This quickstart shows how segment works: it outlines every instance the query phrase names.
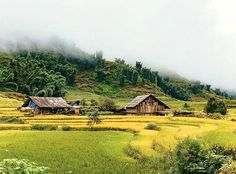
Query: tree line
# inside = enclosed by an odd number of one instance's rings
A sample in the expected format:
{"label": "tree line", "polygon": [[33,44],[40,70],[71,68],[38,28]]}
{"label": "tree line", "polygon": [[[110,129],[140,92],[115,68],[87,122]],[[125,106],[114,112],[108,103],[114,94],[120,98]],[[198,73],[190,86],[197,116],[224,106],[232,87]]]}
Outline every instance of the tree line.
{"label": "tree line", "polygon": [[213,92],[217,95],[227,98],[233,97],[226,92],[216,89],[213,90],[210,85],[205,85],[198,82],[191,83],[188,81],[177,81],[161,76],[158,71],[154,71],[149,68],[143,66],[142,62],[137,61],[135,66],[127,65],[124,60],[118,58],[113,62],[107,61],[102,57],[102,53],[94,55],[85,54],[79,56],[66,54],[48,50],[22,50],[9,54],[4,54],[0,55],[0,88],[9,88],[15,91],[21,92],[28,95],[45,96],[65,96],[65,89],[67,85],[72,86],[76,84],[76,77],[79,73],[83,73],[84,71],[93,72],[95,75],[94,79],[96,83],[105,83],[114,86],[122,87],[129,86],[140,86],[149,85],[158,87],[165,93],[177,99],[184,100],[189,100],[191,94],[200,95],[205,95],[204,91]]}

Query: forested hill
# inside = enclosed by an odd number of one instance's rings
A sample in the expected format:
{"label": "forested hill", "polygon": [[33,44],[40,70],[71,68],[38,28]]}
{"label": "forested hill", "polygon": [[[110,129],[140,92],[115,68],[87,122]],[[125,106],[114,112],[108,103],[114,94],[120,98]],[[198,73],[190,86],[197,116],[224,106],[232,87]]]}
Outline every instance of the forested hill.
{"label": "forested hill", "polygon": [[141,62],[136,62],[135,66],[127,65],[123,59],[116,59],[113,61],[106,61],[103,57],[101,51],[94,55],[88,54],[80,50],[72,53],[46,49],[23,49],[6,53],[1,53],[0,58],[0,86],[1,90],[8,90],[17,91],[27,95],[48,96],[65,96],[67,86],[72,86],[81,90],[91,91],[97,93],[114,97],[118,96],[121,97],[133,96],[138,94],[151,93],[155,93],[159,95],[168,95],[174,98],[182,100],[198,100],[215,96],[227,98],[234,97],[218,89],[212,89],[210,85],[184,80],[166,77],[162,77],[158,72],[143,66]]}

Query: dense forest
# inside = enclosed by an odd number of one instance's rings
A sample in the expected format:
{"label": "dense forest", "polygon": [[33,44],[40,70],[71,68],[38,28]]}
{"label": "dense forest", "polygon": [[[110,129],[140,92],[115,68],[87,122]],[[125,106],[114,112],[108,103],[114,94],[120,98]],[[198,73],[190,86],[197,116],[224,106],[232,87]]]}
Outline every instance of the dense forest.
{"label": "dense forest", "polygon": [[127,65],[124,60],[116,58],[114,62],[106,61],[103,57],[102,52],[98,52],[94,55],[90,55],[86,53],[76,55],[53,50],[28,49],[23,49],[9,53],[2,53],[0,56],[0,88],[5,89],[9,89],[29,95],[44,96],[65,96],[67,86],[76,86],[77,83],[86,83],[86,78],[80,78],[84,76],[89,76],[89,79],[95,84],[104,84],[112,87],[121,89],[129,87],[148,87],[153,89],[157,88],[162,92],[177,99],[184,100],[189,100],[193,96],[199,96],[207,99],[206,93],[232,99],[234,96],[227,93],[219,89],[212,89],[210,85],[183,80],[178,80],[167,77],[163,77],[159,75],[158,71],[154,71],[149,68],[143,66],[141,62],[136,62],[135,66]]}

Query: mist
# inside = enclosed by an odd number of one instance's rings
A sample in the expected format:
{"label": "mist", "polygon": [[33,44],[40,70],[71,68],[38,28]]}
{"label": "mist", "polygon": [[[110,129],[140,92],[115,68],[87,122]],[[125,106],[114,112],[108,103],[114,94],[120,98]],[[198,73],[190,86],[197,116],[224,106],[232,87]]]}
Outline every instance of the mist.
{"label": "mist", "polygon": [[234,8],[236,4],[235,0],[199,0],[195,1],[191,0],[110,0],[43,0],[37,1],[33,0],[0,0],[0,46],[2,50],[17,49],[20,43],[24,43],[26,47],[31,47],[31,40],[38,41],[42,47],[49,47],[53,45],[58,45],[57,49],[61,49],[60,42],[48,42],[49,38],[59,38],[67,44],[66,50],[77,47],[91,54],[98,50],[103,50],[105,58],[111,60],[115,58],[120,58],[125,59],[127,63],[133,64],[137,61],[142,61],[144,66],[150,67],[155,70],[162,68],[168,69],[177,73],[189,79],[197,80],[211,84],[215,87],[219,87],[231,90],[236,90],[236,78],[235,74],[236,58],[236,25],[234,22],[236,15]]}

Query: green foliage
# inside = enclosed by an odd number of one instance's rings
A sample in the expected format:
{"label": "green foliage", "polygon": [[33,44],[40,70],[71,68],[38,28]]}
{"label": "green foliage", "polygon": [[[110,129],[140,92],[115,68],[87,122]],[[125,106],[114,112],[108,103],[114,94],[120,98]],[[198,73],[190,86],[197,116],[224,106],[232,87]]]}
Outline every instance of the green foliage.
{"label": "green foliage", "polygon": [[202,93],[205,86],[203,85],[199,82],[195,82],[194,84],[190,85],[189,89],[193,94],[197,94]]}
{"label": "green foliage", "polygon": [[0,124],[1,122],[4,123],[18,124],[22,124],[26,123],[22,120],[16,117],[0,117]]}
{"label": "green foliage", "polygon": [[94,99],[91,99],[90,102],[90,106],[98,106],[98,102]]}
{"label": "green foliage", "polygon": [[142,158],[142,154],[136,149],[134,148],[130,145],[129,145],[125,148],[125,152],[126,154],[134,159],[139,160]]}
{"label": "green foliage", "polygon": [[[63,51],[47,50],[34,49],[30,50],[21,50],[6,56],[1,55],[0,64],[0,88],[9,89],[29,95],[46,96],[65,96],[65,89],[66,85],[75,86],[75,79],[79,79],[77,84],[79,84],[88,90],[97,91],[104,95],[112,95],[99,90],[99,86],[103,85],[107,85],[114,89],[122,87],[141,86],[145,88],[152,89],[156,86],[161,91],[170,96],[180,100],[189,100],[192,93],[193,95],[208,98],[204,91],[222,96],[226,98],[232,97],[226,92],[222,91],[219,89],[211,90],[210,85],[204,85],[199,82],[192,82],[185,80],[178,80],[170,78],[166,78],[159,75],[157,71],[153,71],[150,69],[143,66],[142,62],[136,62],[135,66],[126,65],[124,60],[120,59],[116,59],[115,62],[107,61],[103,59],[102,52],[99,52],[94,55],[83,53],[78,56],[76,53],[64,53]],[[77,75],[81,76],[80,78],[76,78]]]}
{"label": "green foliage", "polygon": [[136,65],[135,67],[139,74],[140,72],[141,74],[142,67],[142,63],[138,61],[137,60]]}
{"label": "green foliage", "polygon": [[135,85],[133,86],[137,85],[138,79],[138,72],[137,71],[133,71],[132,78],[132,85]]}
{"label": "green foliage", "polygon": [[199,141],[193,139],[187,138],[178,143],[176,147],[175,152],[176,158],[174,159],[174,163],[169,172],[171,173],[182,174],[215,174],[222,167],[225,162],[225,157],[222,155],[218,155],[214,153],[210,150],[201,145]]}
{"label": "green foliage", "polygon": [[95,124],[97,124],[101,123],[101,120],[99,116],[100,116],[98,112],[99,111],[95,111],[95,112],[89,114],[88,116],[88,120],[87,125],[90,126],[91,130],[93,128]]}
{"label": "green foliage", "polygon": [[228,162],[221,167],[219,171],[220,174],[235,174],[236,172],[236,161],[230,161]]}
{"label": "green foliage", "polygon": [[39,166],[35,163],[28,160],[22,159],[23,160],[13,159],[5,159],[1,162],[0,163],[0,173],[3,174],[45,174],[48,169],[49,169],[48,167],[40,166]]}
{"label": "green foliage", "polygon": [[223,115],[226,115],[227,111],[227,108],[224,102],[222,101],[218,101],[214,98],[210,98],[208,101],[208,102],[205,108],[205,112],[210,113],[219,113]]}
{"label": "green foliage", "polygon": [[155,130],[160,131],[161,129],[162,128],[158,127],[156,123],[152,122],[151,122],[147,124],[145,128],[146,129],[151,130]]}
{"label": "green foliage", "polygon": [[103,98],[105,99],[101,99],[99,103],[99,106],[100,110],[105,111],[115,111],[116,109],[116,105],[114,101],[115,100],[113,100],[109,98]]}
{"label": "green foliage", "polygon": [[104,71],[105,70],[99,69],[97,70],[96,71],[96,81],[98,82],[102,82],[106,80],[106,75]]}
{"label": "green foliage", "polygon": [[[17,91],[30,95],[45,96],[65,96],[65,87],[66,83],[73,83],[77,69],[73,69],[72,65],[66,64],[60,64],[58,61],[59,57],[57,57],[53,53],[41,52],[33,52],[29,57],[29,54],[24,54],[24,52],[20,52],[13,56],[5,59],[1,59],[0,70],[1,77],[0,80],[0,87],[6,87],[11,89]],[[68,77],[65,73],[69,73]]]}
{"label": "green foliage", "polygon": [[58,128],[58,126],[57,125],[53,125],[49,124],[51,125],[43,124],[33,124],[31,127],[32,130],[41,130],[39,131],[45,130],[50,131],[59,129]]}

